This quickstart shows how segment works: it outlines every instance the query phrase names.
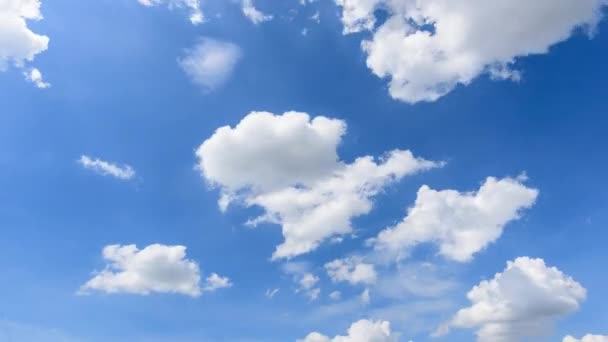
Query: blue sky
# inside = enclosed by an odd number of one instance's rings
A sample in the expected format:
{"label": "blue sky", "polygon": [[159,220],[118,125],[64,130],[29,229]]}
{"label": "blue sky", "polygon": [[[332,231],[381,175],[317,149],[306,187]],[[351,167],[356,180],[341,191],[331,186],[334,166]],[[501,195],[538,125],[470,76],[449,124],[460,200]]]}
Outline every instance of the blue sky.
{"label": "blue sky", "polygon": [[[608,77],[608,23],[601,20],[605,1],[541,1],[536,8],[524,9],[526,1],[502,1],[499,13],[471,0],[454,9],[438,0],[436,12],[423,8],[401,10],[381,0],[355,25],[348,21],[347,7],[361,5],[356,1],[256,1],[254,5],[268,17],[255,24],[241,11],[246,2],[209,0],[199,4],[206,21],[193,24],[182,0],[145,4],[136,0],[41,1],[42,20],[26,20],[28,29],[51,40],[29,60],[14,49],[21,40],[10,25],[0,29],[18,42],[0,38],[0,60],[8,65],[0,73],[0,256],[3,280],[0,284],[0,341],[211,341],[244,342],[333,341],[357,321],[371,324],[369,336],[384,322],[390,322],[390,333],[383,330],[377,341],[474,341],[502,341],[500,336],[478,332],[493,325],[508,330],[508,341],[560,341],[567,335],[608,334],[608,275],[603,269],[608,238],[606,206],[608,127],[605,81]],[[305,225],[311,207],[292,208],[288,191],[310,191],[309,195],[370,204],[370,210],[328,206],[330,215],[345,209],[347,226],[329,220]],[[382,32],[395,29],[391,23],[420,14],[431,22],[410,24],[418,30],[434,30],[429,46],[412,44],[410,32],[399,37],[405,45],[384,44]],[[499,323],[478,315],[467,294],[474,286],[491,287],[493,279],[500,290],[488,289],[489,298],[513,305]],[[157,244],[161,262],[130,258],[132,269],[107,268],[112,262],[101,254],[104,247],[137,245],[137,253]],[[286,257],[272,258],[276,248],[286,240],[291,210],[295,244],[316,243],[305,251],[289,250]],[[393,150],[412,151],[414,166],[398,166],[375,178]],[[353,269],[341,269],[342,281],[324,265],[334,260],[372,267],[373,271],[355,279]],[[453,241],[447,237],[471,226],[480,236],[499,228],[496,239]],[[346,171],[361,156],[382,157],[355,181]],[[0,19],[25,18],[16,8],[38,1],[0,1]],[[488,190],[495,201],[474,197],[489,176],[508,183],[508,190]],[[471,30],[440,30],[450,25],[451,12],[461,16]],[[466,261],[441,250],[452,242],[458,252],[474,244]],[[529,14],[482,31],[499,14],[509,17],[522,11]],[[23,79],[34,67],[51,87]],[[425,203],[418,191],[423,184],[439,192]],[[224,212],[217,206],[222,192],[234,200]],[[429,337],[442,323],[452,327],[446,336]],[[245,222],[265,214],[272,220],[251,227]],[[184,254],[168,261],[161,257],[185,245]],[[398,232],[383,245],[379,235],[388,229]],[[457,319],[457,311],[472,307],[471,319]],[[121,272],[139,279],[136,284],[113,277]],[[431,52],[440,51],[445,61],[428,63]],[[82,155],[108,164],[83,165]],[[353,333],[345,341],[376,341]],[[462,35],[464,44],[453,49],[454,33]],[[330,143],[314,135],[329,131]],[[313,340],[310,332],[320,332],[326,339]],[[377,48],[362,48],[362,41],[371,41]],[[195,71],[181,62],[191,57]],[[314,207],[335,203],[322,198]],[[210,140],[215,148],[197,150]],[[518,323],[522,320],[532,323],[526,330]],[[109,163],[119,170],[107,175]],[[126,164],[136,173],[125,176]],[[375,17],[373,26],[360,25]],[[504,44],[489,48],[494,39]],[[405,211],[415,206],[422,214]],[[224,137],[215,130],[226,126]],[[315,117],[327,118],[316,126]]]}

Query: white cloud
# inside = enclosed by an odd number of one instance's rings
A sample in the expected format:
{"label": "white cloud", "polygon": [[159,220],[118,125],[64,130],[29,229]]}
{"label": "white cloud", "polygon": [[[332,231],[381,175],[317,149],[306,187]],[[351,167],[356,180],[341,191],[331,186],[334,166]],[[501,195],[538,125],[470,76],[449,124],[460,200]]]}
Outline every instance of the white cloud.
{"label": "white cloud", "polygon": [[352,284],[372,284],[376,282],[377,276],[374,265],[362,262],[361,258],[353,257],[343,259],[337,259],[331,262],[325,264],[325,268],[330,278],[335,282],[346,281]]}
{"label": "white cloud", "polygon": [[303,339],[297,340],[297,342],[397,342],[397,337],[391,331],[389,322],[385,321],[381,321],[359,320],[351,325],[346,336],[337,336],[333,338],[330,338],[317,332],[311,333]]}
{"label": "white cloud", "polygon": [[383,0],[335,0],[336,4],[342,7],[342,22],[344,26],[343,33],[346,34],[358,32],[366,30],[372,30],[376,21],[375,19],[374,12],[379,5],[382,4]]}
{"label": "white cloud", "polygon": [[328,295],[330,299],[335,300],[340,300],[342,296],[341,292],[339,291],[333,291]]}
{"label": "white cloud", "polygon": [[295,293],[301,293],[310,299],[310,301],[314,301],[318,299],[321,293],[321,289],[317,286],[319,282],[320,278],[309,271],[310,267],[309,263],[295,262],[287,262],[282,265],[283,271],[287,274],[292,276],[293,281],[297,284],[297,288],[295,289]]}
{"label": "white cloud", "polygon": [[608,342],[608,336],[597,335],[593,335],[590,334],[586,335],[580,339],[575,338],[571,336],[566,336],[563,340],[562,342]]}
{"label": "white cloud", "polygon": [[422,243],[436,243],[439,247],[439,254],[449,259],[461,262],[471,261],[474,254],[482,250],[501,236],[506,224],[519,218],[522,210],[533,205],[538,195],[538,190],[526,187],[519,179],[508,178],[500,179],[488,177],[478,191],[463,193],[453,190],[436,191],[425,185],[419,189],[415,205],[408,209],[408,215],[398,224],[381,232],[373,242],[376,250],[399,258],[407,256],[411,248]]}
{"label": "white cloud", "polygon": [[141,4],[150,7],[150,6],[167,5],[170,9],[177,8],[186,8],[190,10],[190,20],[192,24],[197,25],[201,23],[205,20],[204,15],[201,9],[199,0],[137,0]]}
{"label": "white cloud", "polygon": [[220,41],[208,38],[201,38],[194,47],[185,50],[185,55],[178,59],[178,64],[186,74],[193,82],[208,91],[214,90],[225,83],[232,74],[234,69],[241,57],[241,51],[239,47],[233,43]]}
{"label": "white cloud", "polygon": [[258,206],[264,209],[265,214],[248,222],[253,225],[263,222],[281,224],[285,241],[276,248],[272,258],[288,258],[312,251],[329,238],[352,233],[351,218],[368,213],[372,208],[372,198],[390,184],[408,175],[441,166],[441,164],[414,157],[410,151],[395,150],[388,153],[378,161],[369,156],[359,158],[350,164],[340,161],[336,149],[346,131],[346,125],[343,121],[320,116],[313,119],[306,113],[290,112],[280,115],[264,112],[251,112],[235,127],[221,127],[199,147],[196,153],[199,159],[198,167],[204,178],[222,190],[220,205],[224,210],[231,202],[237,200],[248,206]]}
{"label": "white cloud", "polygon": [[492,280],[481,282],[466,295],[473,305],[462,309],[444,326],[439,329],[437,335],[448,333],[450,327],[476,329],[477,341],[482,342],[516,342],[528,337],[541,336],[549,332],[554,322],[558,319],[579,309],[580,302],[586,298],[586,290],[578,283],[554,267],[547,267],[542,259],[531,259],[527,257],[521,257],[507,264],[507,268],[501,273],[496,274]]}
{"label": "white cloud", "polygon": [[201,294],[200,281],[200,271],[197,263],[186,258],[186,246],[170,246],[154,244],[140,250],[134,245],[108,245],[103,250],[103,256],[109,263],[103,271],[99,272],[81,288],[81,293],[86,293],[91,290],[101,291],[111,293],[121,293],[148,294],[153,292],[164,293],[176,293],[196,297]]}
{"label": "white cloud", "polygon": [[[368,54],[367,65],[376,76],[390,79],[390,93],[393,98],[412,103],[423,101],[433,101],[453,90],[459,84],[466,85],[483,73],[488,73],[494,78],[519,79],[519,73],[512,68],[518,57],[547,53],[550,47],[569,38],[575,29],[582,28],[593,30],[601,17],[601,7],[606,4],[606,0],[498,0],[494,1],[476,0],[467,1],[437,0],[418,1],[414,0],[335,0],[343,9],[344,34],[366,30],[374,31],[373,38],[362,43],[364,51]],[[374,12],[377,8],[388,11],[388,19],[376,29]],[[504,22],[503,18],[518,18],[512,21]]]}
{"label": "white cloud", "polygon": [[[0,71],[5,71],[11,64],[21,68],[28,62],[32,62],[36,55],[48,49],[49,37],[37,34],[31,31],[27,24],[27,20],[39,20],[43,19],[40,9],[41,4],[39,0],[0,0]],[[34,81],[32,78],[41,73],[36,69],[32,69],[27,73],[26,78],[37,84],[44,85],[40,76],[40,83]]]}
{"label": "white cloud", "polygon": [[318,277],[311,273],[305,273],[300,277],[299,282],[300,287],[297,292],[301,291],[305,293],[308,298],[312,301],[317,300],[321,291],[319,287],[315,287],[319,281]]}
{"label": "white cloud", "polygon": [[256,25],[273,19],[273,15],[267,15],[257,9],[254,4],[253,0],[242,0],[242,12],[250,21]]}
{"label": "white cloud", "polygon": [[52,85],[51,84],[44,81],[41,72],[36,68],[32,68],[27,71],[24,71],[23,74],[26,79],[27,80],[33,83],[38,88],[43,89],[48,88]]}
{"label": "white cloud", "polygon": [[128,180],[132,179],[136,175],[135,171],[132,167],[128,165],[120,166],[116,164],[99,159],[94,159],[86,155],[82,155],[78,161],[84,168],[91,170],[99,174],[111,176],[116,178],[124,180]]}
{"label": "white cloud", "polygon": [[215,273],[212,273],[211,275],[206,278],[205,284],[203,287],[203,291],[209,292],[213,292],[219,289],[228,288],[232,287],[232,285],[233,285],[228,277],[222,277]]}
{"label": "white cloud", "polygon": [[302,289],[307,290],[312,288],[318,283],[319,279],[318,277],[311,273],[305,273],[302,277],[299,282]]}

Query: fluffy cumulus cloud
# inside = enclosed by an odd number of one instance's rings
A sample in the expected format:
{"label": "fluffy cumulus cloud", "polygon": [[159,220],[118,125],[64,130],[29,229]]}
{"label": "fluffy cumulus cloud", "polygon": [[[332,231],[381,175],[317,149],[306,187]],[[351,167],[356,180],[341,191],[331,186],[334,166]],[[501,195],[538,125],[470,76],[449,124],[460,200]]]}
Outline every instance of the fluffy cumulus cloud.
{"label": "fluffy cumulus cloud", "polygon": [[[390,80],[389,89],[392,97],[406,102],[433,101],[453,90],[459,84],[466,85],[483,73],[488,73],[494,78],[518,80],[521,74],[512,68],[518,57],[547,53],[550,47],[569,38],[578,27],[591,32],[601,18],[601,8],[606,4],[606,0],[499,0],[495,1],[475,0],[429,0],[425,1],[409,0],[335,0],[343,9],[342,19],[345,33],[373,30],[373,37],[362,44],[364,51],[368,54],[367,65],[375,75]],[[375,11],[379,9],[388,12],[388,19],[380,25],[376,25]],[[517,18],[517,20],[504,22],[504,18]]]}
{"label": "fluffy cumulus cloud", "polygon": [[[39,0],[0,0],[0,71],[6,70],[11,64],[21,68],[28,62],[32,62],[36,55],[48,49],[49,37],[35,33],[28,28],[28,20],[42,20],[42,15],[40,9],[41,4]],[[26,79],[30,80],[40,88],[46,88],[47,83],[42,82],[42,77],[38,69],[32,69],[24,73]]]}
{"label": "fluffy cumulus cloud", "polygon": [[376,250],[387,253],[398,258],[406,257],[411,248],[421,243],[436,243],[439,248],[439,254],[449,259],[461,262],[470,261],[475,254],[500,237],[506,224],[519,218],[522,209],[532,207],[538,195],[538,190],[524,186],[521,179],[505,178],[500,180],[489,176],[478,191],[462,193],[454,190],[434,190],[425,185],[419,188],[415,205],[408,209],[408,215],[398,224],[381,232],[373,242]]}
{"label": "fluffy cumulus cloud", "polygon": [[297,342],[397,342],[397,337],[391,331],[389,322],[383,321],[359,320],[351,325],[348,331],[348,335],[344,336],[339,335],[333,338],[328,337],[317,332],[310,333],[303,339],[297,340]]}
{"label": "fluffy cumulus cloud", "polygon": [[586,290],[572,278],[565,275],[555,267],[547,267],[542,259],[533,259],[526,257],[521,257],[508,263],[507,268],[501,273],[496,274],[494,278],[488,281],[483,281],[466,295],[471,302],[471,306],[458,311],[451,321],[439,329],[438,335],[447,333],[450,327],[461,328],[475,328],[478,342],[511,342],[520,341],[525,338],[540,336],[548,333],[556,320],[578,310],[581,301],[586,298]]}
{"label": "fluffy cumulus cloud", "polygon": [[96,158],[95,159],[85,155],[82,155],[78,162],[81,166],[96,173],[106,176],[110,176],[118,179],[125,180],[129,180],[133,178],[136,173],[134,169],[130,165],[125,165],[121,166],[111,162],[106,161]]}
{"label": "fluffy cumulus cloud", "polygon": [[196,297],[200,295],[202,291],[213,291],[220,288],[230,287],[231,283],[228,278],[221,277],[214,273],[208,277],[205,284],[201,287],[200,282],[201,277],[199,267],[197,263],[186,258],[186,246],[170,246],[158,244],[153,244],[141,250],[134,245],[108,245],[103,250],[103,257],[108,263],[107,267],[102,271],[95,274],[93,278],[81,287],[80,293],[85,294],[91,291],[99,291],[111,293],[126,293],[146,295],[152,293],[176,293]]}
{"label": "fluffy cumulus cloud", "polygon": [[253,0],[242,0],[241,4],[242,8],[242,11],[246,18],[248,18],[252,23],[256,24],[256,25],[273,19],[273,16],[265,14],[256,8],[254,4]]}
{"label": "fluffy cumulus cloud", "polygon": [[608,342],[608,336],[604,335],[593,335],[589,334],[587,335],[586,335],[580,339],[571,336],[567,336],[564,338],[562,342]]}
{"label": "fluffy cumulus cloud", "polygon": [[228,42],[220,41],[208,38],[200,38],[197,43],[191,48],[185,50],[185,54],[178,59],[178,64],[190,79],[196,84],[202,87],[207,91],[211,91],[224,84],[232,74],[242,54],[240,48],[235,44]]}
{"label": "fluffy cumulus cloud", "polygon": [[216,273],[212,273],[211,275],[206,278],[205,284],[203,288],[204,291],[211,292],[218,290],[218,289],[229,288],[233,285],[228,277],[223,277],[219,275]]}
{"label": "fluffy cumulus cloud", "polygon": [[360,258],[354,257],[343,259],[337,259],[324,265],[330,278],[335,282],[345,281],[354,284],[371,284],[375,283],[377,279],[377,275],[373,264],[364,263]]}
{"label": "fluffy cumulus cloud", "polygon": [[167,5],[170,9],[177,8],[187,8],[190,12],[190,20],[192,24],[197,25],[201,23],[205,20],[203,13],[200,6],[200,0],[138,0],[139,3],[145,6],[151,7],[152,6]]}
{"label": "fluffy cumulus cloud", "polygon": [[224,210],[232,201],[238,201],[248,206],[257,206],[265,209],[263,215],[248,222],[253,225],[263,222],[281,224],[284,241],[274,252],[273,258],[288,258],[315,250],[326,239],[352,233],[351,218],[368,213],[372,208],[372,198],[389,184],[411,174],[437,167],[442,164],[415,157],[410,151],[394,150],[377,160],[369,156],[358,158],[350,164],[339,160],[336,149],[346,131],[346,124],[340,120],[321,117],[312,118],[306,113],[290,112],[280,115],[264,112],[252,112],[233,128],[228,126],[220,128],[196,150],[199,161],[198,166],[204,178],[211,184],[221,189],[220,205]]}

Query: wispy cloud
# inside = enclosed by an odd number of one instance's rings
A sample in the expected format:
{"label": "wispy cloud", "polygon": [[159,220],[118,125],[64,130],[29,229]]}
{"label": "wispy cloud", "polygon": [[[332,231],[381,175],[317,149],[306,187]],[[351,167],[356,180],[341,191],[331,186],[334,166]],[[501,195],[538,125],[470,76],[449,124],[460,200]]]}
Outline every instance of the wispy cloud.
{"label": "wispy cloud", "polygon": [[105,176],[111,176],[123,180],[130,180],[135,176],[136,172],[131,166],[126,164],[121,166],[114,163],[102,160],[98,158],[94,159],[86,155],[82,155],[78,161],[78,163],[86,169],[92,170],[92,171]]}

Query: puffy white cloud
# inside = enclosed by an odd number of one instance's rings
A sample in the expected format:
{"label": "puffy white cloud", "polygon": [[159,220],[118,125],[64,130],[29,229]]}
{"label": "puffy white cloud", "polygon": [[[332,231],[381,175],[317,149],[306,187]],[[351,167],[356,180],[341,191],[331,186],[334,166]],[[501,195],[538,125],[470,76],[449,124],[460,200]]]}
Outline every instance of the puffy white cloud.
{"label": "puffy white cloud", "polygon": [[203,291],[210,292],[216,291],[216,290],[225,288],[229,288],[233,285],[228,277],[222,277],[215,273],[212,273],[211,275],[206,278],[205,284],[203,287]]}
{"label": "puffy white cloud", "polygon": [[[0,71],[4,71],[12,64],[18,67],[23,67],[26,62],[32,62],[37,54],[38,54],[48,49],[49,37],[37,34],[31,31],[27,24],[27,20],[40,20],[43,18],[40,10],[41,2],[38,0],[0,0]],[[33,82],[40,88],[45,88],[48,84],[43,82],[40,72],[36,69],[31,69],[25,75],[27,79]]]}
{"label": "puffy white cloud", "polygon": [[178,64],[190,79],[196,84],[202,87],[207,91],[211,91],[224,84],[232,74],[242,54],[240,48],[235,44],[228,42],[220,41],[208,38],[200,38],[198,42],[191,48],[185,50],[185,55],[178,59]]}
{"label": "puffy white cloud", "polygon": [[[511,68],[518,57],[547,53],[550,47],[569,38],[577,28],[594,29],[601,16],[601,7],[606,4],[606,0],[499,0],[495,1],[475,0],[429,0],[425,1],[409,0],[335,0],[343,9],[342,19],[345,33],[367,30],[374,30],[373,39],[362,42],[363,49],[368,54],[367,65],[377,77],[390,78],[389,92],[393,98],[412,103],[423,101],[433,101],[453,90],[459,84],[466,85],[483,73],[488,73],[494,78],[520,79],[519,73]],[[374,12],[377,8],[388,12],[388,19],[376,29]],[[503,18],[518,18],[512,21],[504,22]]]}
{"label": "puffy white cloud", "polygon": [[586,335],[580,339],[575,338],[571,336],[566,336],[563,340],[562,342],[608,342],[608,336],[602,335],[594,335],[588,334]]}
{"label": "puffy white cloud", "polygon": [[116,164],[106,161],[99,159],[94,159],[83,154],[77,162],[85,168],[93,171],[99,174],[104,175],[111,176],[123,180],[128,180],[132,179],[136,175],[135,171],[132,167],[128,165],[120,166]]}
{"label": "puffy white cloud", "polygon": [[275,249],[273,258],[288,258],[315,250],[323,241],[333,237],[352,233],[351,218],[368,213],[372,208],[371,198],[383,190],[387,185],[409,175],[443,165],[442,164],[414,157],[410,151],[395,150],[388,153],[378,161],[369,156],[357,158],[352,164],[339,161],[336,150],[346,129],[346,124],[341,120],[318,117],[311,119],[307,113],[290,112],[280,115],[264,112],[251,112],[234,128],[227,126],[220,128],[195,151],[199,159],[198,168],[209,183],[221,189],[220,208],[225,209],[233,200],[238,200],[248,206],[259,206],[265,210],[264,215],[248,222],[253,225],[263,222],[281,224],[285,241]]}
{"label": "puffy white cloud", "polygon": [[360,258],[354,257],[343,259],[337,259],[331,262],[325,264],[325,268],[330,278],[335,282],[346,281],[352,284],[371,284],[376,283],[377,275],[373,264],[364,263]]}
{"label": "puffy white cloud", "polygon": [[317,332],[310,333],[303,339],[297,340],[297,342],[397,342],[397,337],[391,331],[389,322],[383,321],[359,320],[351,325],[346,336],[337,336],[333,338],[330,338]]}
{"label": "puffy white cloud", "polygon": [[336,4],[342,7],[342,22],[344,26],[343,34],[346,34],[358,32],[366,30],[372,30],[376,21],[375,19],[374,12],[379,5],[383,3],[383,0],[335,0]]}
{"label": "puffy white cloud", "polygon": [[150,6],[167,5],[170,9],[177,8],[187,8],[190,12],[190,20],[192,24],[197,25],[201,23],[205,20],[204,15],[201,9],[200,4],[200,0],[137,0],[141,4],[150,7]]}
{"label": "puffy white cloud", "polygon": [[267,15],[257,9],[254,4],[253,0],[242,0],[242,12],[250,21],[256,25],[273,19],[273,15]]}
{"label": "puffy white cloud", "polygon": [[111,293],[121,293],[148,294],[153,292],[166,293],[177,293],[197,297],[202,293],[199,285],[200,279],[200,271],[197,263],[186,258],[186,246],[170,246],[154,244],[140,250],[134,245],[108,245],[103,250],[103,256],[109,263],[105,270],[98,273],[81,288],[81,293],[86,293],[91,290],[101,291]]}
{"label": "puffy white cloud", "polygon": [[43,89],[47,88],[51,86],[51,84],[44,81],[41,72],[36,68],[32,68],[27,71],[24,71],[23,74],[26,79],[27,80],[31,82],[38,88]]}
{"label": "puffy white cloud", "polygon": [[425,185],[419,189],[415,205],[408,209],[408,215],[398,224],[381,232],[373,242],[376,250],[400,258],[406,256],[411,248],[421,243],[436,243],[439,247],[439,254],[454,261],[465,262],[471,260],[474,254],[482,250],[501,236],[506,224],[519,218],[522,209],[532,207],[539,193],[536,189],[526,187],[519,179],[508,178],[498,179],[489,176],[478,191],[462,193],[454,190],[436,191]]}
{"label": "puffy white cloud", "polygon": [[533,259],[526,257],[521,257],[507,263],[507,268],[501,273],[496,274],[492,280],[482,282],[471,290],[467,295],[472,304],[468,307],[462,309],[444,326],[436,333],[440,335],[447,333],[450,327],[463,328],[476,328],[477,342],[510,342],[519,341],[524,338],[544,335],[549,331],[556,320],[578,310],[581,301],[586,298],[586,290],[578,283],[554,267],[547,267],[542,259]]}

